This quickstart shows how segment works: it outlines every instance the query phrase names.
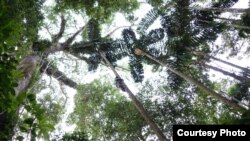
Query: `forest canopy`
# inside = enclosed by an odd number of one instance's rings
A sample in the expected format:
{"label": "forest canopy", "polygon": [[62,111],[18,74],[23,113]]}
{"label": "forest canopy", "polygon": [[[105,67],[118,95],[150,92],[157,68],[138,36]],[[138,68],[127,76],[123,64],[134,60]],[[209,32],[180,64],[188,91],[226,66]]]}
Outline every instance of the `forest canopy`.
{"label": "forest canopy", "polygon": [[172,133],[172,126],[176,124],[216,124],[225,125],[250,123],[250,69],[248,63],[250,49],[249,45],[250,29],[250,2],[245,0],[225,0],[221,1],[201,0],[147,0],[143,1],[131,0],[39,0],[2,0],[0,4],[0,141],[17,140],[21,141],[25,140],[80,141],[104,140],[117,141],[140,141],[153,140],[168,141],[173,140]]}

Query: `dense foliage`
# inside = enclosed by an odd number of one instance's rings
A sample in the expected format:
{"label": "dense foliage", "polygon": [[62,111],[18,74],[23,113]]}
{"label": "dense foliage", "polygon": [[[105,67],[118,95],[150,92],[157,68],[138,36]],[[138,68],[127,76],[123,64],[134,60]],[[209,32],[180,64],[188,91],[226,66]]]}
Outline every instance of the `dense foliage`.
{"label": "dense foliage", "polygon": [[[123,1],[85,0],[72,1],[68,0],[2,0],[0,6],[0,140],[29,140],[34,141],[40,138],[47,140],[77,141],[98,140],[146,140],[152,138],[156,140],[157,133],[162,132],[167,139],[172,139],[171,128],[172,124],[249,124],[249,106],[250,70],[247,65],[241,66],[230,61],[234,57],[246,58],[249,54],[249,45],[250,23],[249,8],[243,9],[231,9],[239,0],[208,1],[180,0],[167,1],[163,0],[148,0],[141,2],[134,0]],[[134,98],[125,85],[124,92],[128,92],[130,100],[109,83],[114,80],[113,74],[103,79],[97,76],[95,81],[89,83],[87,76],[91,72],[97,72],[104,67],[124,70],[118,72],[126,83],[131,80],[127,75],[133,79],[129,84],[139,91]],[[56,133],[52,133],[63,120],[68,107],[67,102],[68,97],[74,93],[67,90],[71,88],[78,90],[74,100],[75,108],[70,117],[70,123],[76,125],[75,131],[71,133],[59,133],[58,137],[53,137]],[[112,22],[118,12],[128,19],[130,26],[119,25],[119,27]],[[151,7],[148,12],[138,17],[133,11],[146,5]],[[215,80],[211,77],[211,70],[222,75]],[[149,74],[155,77],[148,77],[147,67],[152,67],[153,71]],[[104,33],[110,30],[113,25],[117,28],[108,35]],[[118,28],[120,32],[119,38],[112,35]],[[158,126],[160,131],[153,129],[150,122]],[[152,117],[152,121],[144,121],[147,116]],[[220,96],[215,97],[210,96],[217,92]],[[241,106],[241,110],[237,109],[232,105]],[[228,18],[222,15],[228,11]],[[138,107],[136,99],[143,107]],[[228,56],[228,60],[219,57]],[[113,71],[117,78],[117,72]],[[106,58],[100,54],[104,53]],[[216,65],[217,61],[221,66]],[[140,111],[145,110],[146,114]]]}

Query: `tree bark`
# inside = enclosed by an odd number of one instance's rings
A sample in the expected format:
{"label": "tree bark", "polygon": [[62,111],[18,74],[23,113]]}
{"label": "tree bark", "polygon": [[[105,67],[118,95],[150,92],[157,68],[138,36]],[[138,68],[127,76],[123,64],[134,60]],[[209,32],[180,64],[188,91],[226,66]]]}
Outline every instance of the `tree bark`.
{"label": "tree bark", "polygon": [[24,75],[23,78],[18,81],[18,86],[14,88],[15,90],[16,97],[20,92],[25,91],[27,90],[30,84],[31,78],[32,80],[32,75],[40,60],[41,60],[39,56],[38,55],[34,55],[32,54],[30,55],[29,55],[22,59],[18,66],[17,65],[17,69],[19,69],[23,74]]}
{"label": "tree bark", "polygon": [[233,23],[237,23],[241,21],[240,19],[233,19],[221,17],[217,16],[216,18],[216,16],[212,18],[221,20],[225,21],[228,21]]}
{"label": "tree bark", "polygon": [[77,87],[77,83],[67,77],[60,71],[54,66],[49,64],[47,61],[43,61],[41,64],[41,66],[40,71],[42,72],[46,72],[47,75],[52,76],[59,81],[68,86],[72,88],[76,88]]}
{"label": "tree bark", "polygon": [[223,73],[223,74],[231,77],[240,81],[241,82],[250,82],[250,79],[249,79],[245,77],[239,76],[235,74],[224,70],[210,65],[206,64],[203,65],[205,66],[216,71]]}
{"label": "tree bark", "polygon": [[[152,118],[144,108],[143,106],[138,100],[135,96],[127,86],[124,82],[124,86],[126,87],[126,91],[128,94],[133,103],[138,111],[142,116],[144,119],[149,125],[154,132],[156,134],[160,141],[168,141],[165,136],[155,123]],[[113,72],[116,76],[116,77],[121,78],[120,76],[115,70],[111,63],[110,63],[102,52],[100,52],[100,54],[105,61],[109,66]]]}
{"label": "tree bark", "polygon": [[192,78],[187,75],[180,72],[170,67],[169,65],[165,64],[157,59],[148,54],[144,52],[143,53],[142,55],[144,55],[148,58],[152,60],[153,60],[161,65],[166,67],[167,69],[184,79],[189,82],[193,84],[208,94],[209,94],[215,97],[223,102],[228,105],[236,109],[244,111],[248,110],[249,107],[245,107],[241,105],[240,106],[237,102],[230,100],[227,98],[209,88],[204,85],[200,82]]}
{"label": "tree bark", "polygon": [[[61,16],[61,25],[60,30],[57,35],[54,36],[51,44],[52,44],[43,54],[43,58],[45,58],[46,59],[48,55],[53,53],[61,51],[66,50],[80,32],[85,29],[85,28],[88,23],[86,23],[86,25],[82,27],[78,30],[70,37],[63,43],[59,43],[59,40],[62,36],[65,30],[66,21],[64,18],[64,16]],[[74,88],[78,85],[76,83],[69,79],[60,72],[57,68],[50,66],[46,69],[48,70],[42,70],[47,72],[46,73],[55,77],[60,81],[69,86],[73,88]],[[31,79],[32,73],[30,75],[25,77],[21,80],[20,80],[18,85],[16,89],[15,87],[16,95],[17,95],[22,91],[23,91],[27,90]],[[43,65],[48,63],[48,62],[41,60],[41,58],[37,55],[33,55],[40,58],[40,63],[41,61],[43,62],[42,67],[41,69],[45,69],[47,67]],[[38,62],[39,61],[35,62],[38,63]]]}
{"label": "tree bark", "polygon": [[245,8],[247,9],[243,8],[217,8],[213,7],[207,8],[201,8],[193,7],[189,7],[190,10],[194,10],[205,11],[210,11],[219,12],[223,12],[238,13],[250,13],[250,8]]}
{"label": "tree bark", "polygon": [[[250,30],[250,27],[246,26],[239,25],[233,24],[229,24],[231,25],[225,25],[228,27],[232,27],[240,29],[246,29]],[[211,24],[209,23],[213,23],[213,21],[209,21],[197,19],[195,20],[202,22]]]}
{"label": "tree bark", "polygon": [[209,56],[209,58],[210,58],[217,61],[228,65],[239,69],[246,72],[250,73],[250,69],[245,68],[237,65],[223,60],[212,56]]}

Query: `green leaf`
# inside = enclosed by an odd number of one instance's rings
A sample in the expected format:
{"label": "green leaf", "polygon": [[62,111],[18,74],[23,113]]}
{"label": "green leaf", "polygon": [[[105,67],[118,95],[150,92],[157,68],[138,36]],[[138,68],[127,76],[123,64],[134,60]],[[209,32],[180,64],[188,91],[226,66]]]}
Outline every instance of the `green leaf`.
{"label": "green leaf", "polygon": [[35,119],[33,118],[28,118],[23,121],[23,122],[30,125],[30,127],[33,123]]}
{"label": "green leaf", "polygon": [[21,104],[22,102],[23,104],[24,99],[25,99],[27,94],[25,92],[21,92],[21,94],[20,92],[16,98],[17,102]]}
{"label": "green leaf", "polygon": [[28,132],[28,127],[27,127],[20,125],[19,128],[21,132]]}
{"label": "green leaf", "polygon": [[21,141],[25,140],[24,139],[24,137],[23,136],[20,136],[16,137],[16,140]]}
{"label": "green leaf", "polygon": [[29,93],[28,95],[27,93],[27,99],[31,102],[36,102],[36,98],[35,94],[33,94]]}

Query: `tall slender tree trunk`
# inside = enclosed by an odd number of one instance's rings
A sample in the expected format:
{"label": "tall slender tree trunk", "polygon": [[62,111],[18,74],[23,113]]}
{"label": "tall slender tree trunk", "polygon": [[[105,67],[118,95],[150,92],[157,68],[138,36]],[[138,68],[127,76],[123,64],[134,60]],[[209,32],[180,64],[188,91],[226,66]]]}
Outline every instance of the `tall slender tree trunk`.
{"label": "tall slender tree trunk", "polygon": [[210,65],[206,64],[203,65],[205,66],[216,71],[223,73],[225,75],[229,76],[242,82],[250,82],[250,79],[245,77],[239,76],[235,74],[224,70]]}
{"label": "tall slender tree trunk", "polygon": [[228,65],[239,69],[246,72],[250,73],[250,69],[245,68],[232,63],[231,63],[227,61],[225,61],[221,59],[211,56],[208,57],[210,58],[217,61]]}
{"label": "tall slender tree trunk", "polygon": [[240,66],[230,62],[226,61],[210,55],[205,54],[201,52],[199,52],[193,51],[189,49],[189,51],[192,51],[195,55],[202,56],[207,56],[208,59],[212,59],[219,62],[223,63],[230,66],[241,70],[250,74],[250,69],[249,69],[245,67]]}
{"label": "tall slender tree trunk", "polygon": [[[130,98],[138,111],[142,116],[144,119],[149,125],[154,132],[156,134],[160,141],[168,141],[165,136],[155,123],[152,118],[144,108],[143,106],[138,100],[135,96],[127,86],[125,83],[123,83],[126,88],[126,92],[127,92]],[[119,74],[116,71],[110,62],[109,62],[104,53],[100,52],[100,54],[105,61],[111,69],[116,76],[116,77],[121,78]]]}
{"label": "tall slender tree trunk", "polygon": [[[228,27],[232,27],[240,29],[246,29],[250,30],[250,27],[246,26],[238,25],[229,23],[231,24],[229,25],[225,25]],[[203,20],[197,19],[195,20],[200,21],[206,23],[214,23],[211,21]]]}
{"label": "tall slender tree trunk", "polygon": [[216,16],[212,18],[221,20],[225,21],[228,21],[233,23],[237,23],[236,24],[242,20],[238,19],[234,19],[221,17]]}
{"label": "tall slender tree trunk", "polygon": [[161,65],[166,67],[167,69],[184,79],[189,82],[193,84],[208,94],[209,94],[215,97],[223,102],[228,105],[236,109],[246,111],[244,110],[248,110],[249,107],[245,107],[239,104],[236,101],[230,100],[222,95],[223,94],[220,94],[207,87],[200,82],[190,77],[189,76],[178,71],[169,66],[170,65],[165,64],[157,59],[146,53],[139,49],[136,49],[135,52],[135,54],[140,55],[144,55],[148,58],[152,60],[153,60]]}
{"label": "tall slender tree trunk", "polygon": [[219,12],[223,12],[238,13],[250,13],[250,8],[214,8],[216,7],[205,8],[189,7],[190,10],[194,10],[205,11],[210,11]]}

